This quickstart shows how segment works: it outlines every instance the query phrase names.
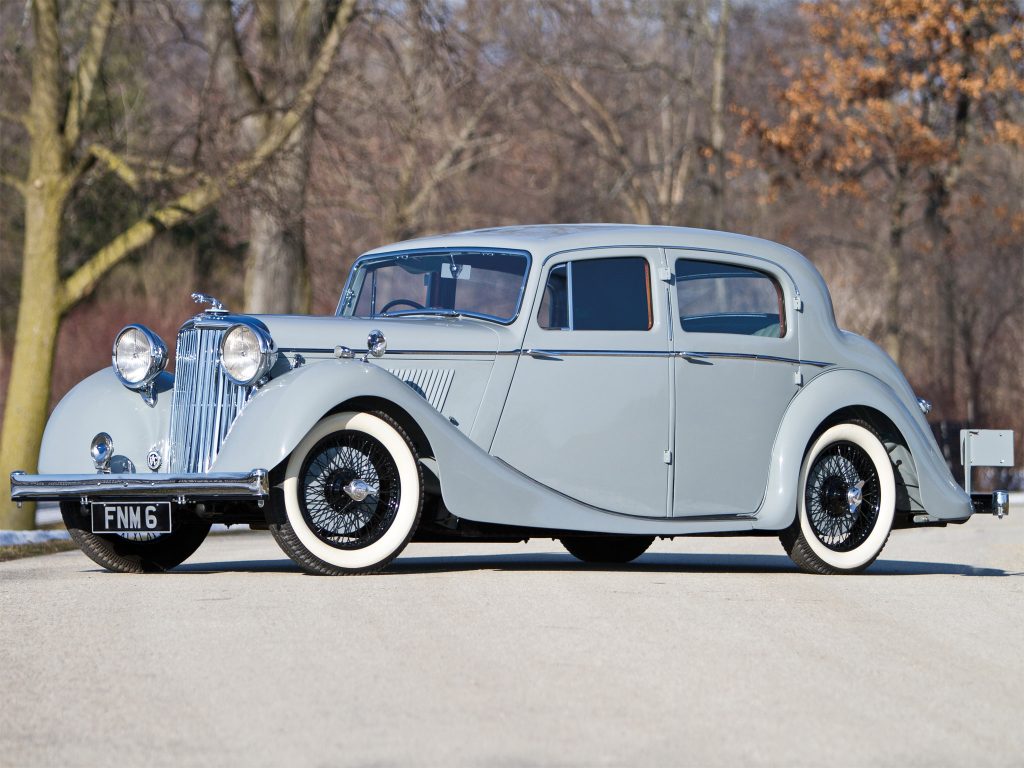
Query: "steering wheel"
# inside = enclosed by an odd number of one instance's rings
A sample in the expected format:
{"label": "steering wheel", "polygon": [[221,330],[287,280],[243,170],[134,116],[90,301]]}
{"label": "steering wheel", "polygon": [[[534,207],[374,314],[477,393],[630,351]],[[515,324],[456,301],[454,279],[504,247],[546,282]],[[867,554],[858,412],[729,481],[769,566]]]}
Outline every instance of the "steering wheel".
{"label": "steering wheel", "polygon": [[414,301],[407,299],[396,299],[386,303],[386,304],[380,311],[381,314],[386,314],[388,310],[398,305],[407,305],[414,309],[421,310],[425,308],[424,306]]}

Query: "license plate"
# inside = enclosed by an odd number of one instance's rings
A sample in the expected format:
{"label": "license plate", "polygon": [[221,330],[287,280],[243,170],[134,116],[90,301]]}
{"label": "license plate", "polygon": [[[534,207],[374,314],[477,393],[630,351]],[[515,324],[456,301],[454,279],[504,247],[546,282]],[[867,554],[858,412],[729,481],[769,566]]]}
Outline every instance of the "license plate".
{"label": "license plate", "polygon": [[93,533],[130,533],[134,532],[151,533],[171,533],[171,502],[129,502],[111,501],[109,502],[92,502],[91,507],[92,527]]}

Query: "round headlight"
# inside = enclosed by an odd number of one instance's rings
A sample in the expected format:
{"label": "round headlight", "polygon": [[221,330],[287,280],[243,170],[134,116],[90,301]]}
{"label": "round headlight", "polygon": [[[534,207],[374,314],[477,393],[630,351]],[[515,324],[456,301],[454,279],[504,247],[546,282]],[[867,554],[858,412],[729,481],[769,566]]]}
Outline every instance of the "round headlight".
{"label": "round headlight", "polygon": [[162,339],[146,327],[139,325],[129,325],[120,332],[115,339],[112,356],[114,371],[124,386],[134,390],[142,389],[148,386],[164,368],[167,362],[167,348]]}
{"label": "round headlight", "polygon": [[225,373],[236,384],[247,386],[254,384],[268,372],[276,360],[276,353],[269,335],[260,328],[245,324],[236,324],[227,331],[222,338],[220,346],[220,362]]}

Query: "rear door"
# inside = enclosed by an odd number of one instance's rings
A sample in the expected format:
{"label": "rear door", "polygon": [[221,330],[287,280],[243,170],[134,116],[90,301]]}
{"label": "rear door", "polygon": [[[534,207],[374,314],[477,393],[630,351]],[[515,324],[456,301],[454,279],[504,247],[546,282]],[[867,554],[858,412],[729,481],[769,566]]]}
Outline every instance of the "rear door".
{"label": "rear door", "polygon": [[667,290],[654,278],[664,263],[662,249],[634,248],[626,249],[596,249],[552,258],[544,265],[537,298],[513,381],[492,447],[492,454],[539,482],[577,500],[605,510],[637,516],[663,517],[668,514],[670,473],[666,453],[671,439],[669,315]]}
{"label": "rear door", "polygon": [[675,282],[674,361],[676,408],[673,514],[681,516],[752,514],[759,508],[764,494],[774,441],[784,412],[801,385],[798,314],[793,308],[797,290],[788,276],[771,263],[749,257],[671,250],[667,251]]}

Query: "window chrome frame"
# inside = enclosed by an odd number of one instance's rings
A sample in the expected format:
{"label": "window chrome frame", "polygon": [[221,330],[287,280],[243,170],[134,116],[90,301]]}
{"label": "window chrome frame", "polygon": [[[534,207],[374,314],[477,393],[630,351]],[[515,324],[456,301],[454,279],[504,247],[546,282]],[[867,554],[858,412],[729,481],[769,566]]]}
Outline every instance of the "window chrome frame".
{"label": "window chrome frame", "polygon": [[[699,249],[666,248],[666,254],[671,260],[672,285],[675,289],[673,298],[680,331],[685,335],[706,335],[764,339],[770,342],[780,342],[793,338],[796,332],[794,314],[799,314],[801,310],[794,309],[787,297],[787,281],[792,290],[792,299],[802,301],[799,288],[790,273],[778,264],[763,258],[740,253]],[[777,293],[782,296],[780,320],[787,333],[780,336],[759,336],[751,334],[711,331],[693,331],[685,329],[679,305],[679,284],[690,280],[680,280],[676,264],[680,261],[692,261],[713,265],[720,265],[745,270],[754,274],[750,276],[738,275],[703,275],[696,279],[726,279],[733,277],[749,279],[754,276],[761,276],[768,279]],[[732,260],[728,257],[761,261],[765,266],[753,266]],[[721,316],[727,314],[747,314],[746,313],[715,313],[689,316],[696,317]],[[690,253],[700,254],[695,259]]]}
{"label": "window chrome frame", "polygon": [[[654,293],[654,281],[653,276],[656,265],[652,265],[650,258],[643,254],[602,255],[589,257],[569,258],[551,265],[543,275],[543,281],[538,280],[538,291],[537,310],[533,319],[539,329],[543,331],[579,332],[583,333],[596,332],[619,333],[627,332],[646,333],[653,331],[658,323],[653,313]],[[575,322],[573,276],[573,265],[579,262],[625,260],[632,260],[637,258],[646,264],[646,284],[648,304],[651,309],[651,325],[643,329],[604,328],[600,329],[576,329]],[[540,320],[541,306],[552,272],[562,267],[566,267],[566,276],[567,327],[551,327],[543,325]],[[546,266],[550,259],[545,259],[542,269]]]}
{"label": "window chrome frame", "polygon": [[[526,290],[533,268],[533,257],[532,252],[522,249],[473,247],[454,247],[450,248],[428,248],[406,249],[364,255],[355,260],[351,268],[335,311],[335,317],[349,317],[368,320],[407,317],[451,317],[458,316],[479,319],[505,326],[510,326],[516,323],[522,311]],[[514,314],[508,319],[485,313],[457,310],[445,310],[434,313],[428,309],[394,313],[385,315],[379,314],[367,317],[342,314],[348,297],[354,302],[358,297],[354,283],[360,268],[364,266],[395,259],[400,256],[423,256],[433,254],[447,256],[456,256],[462,254],[497,254],[518,256],[525,258],[526,263],[517,296]]]}

